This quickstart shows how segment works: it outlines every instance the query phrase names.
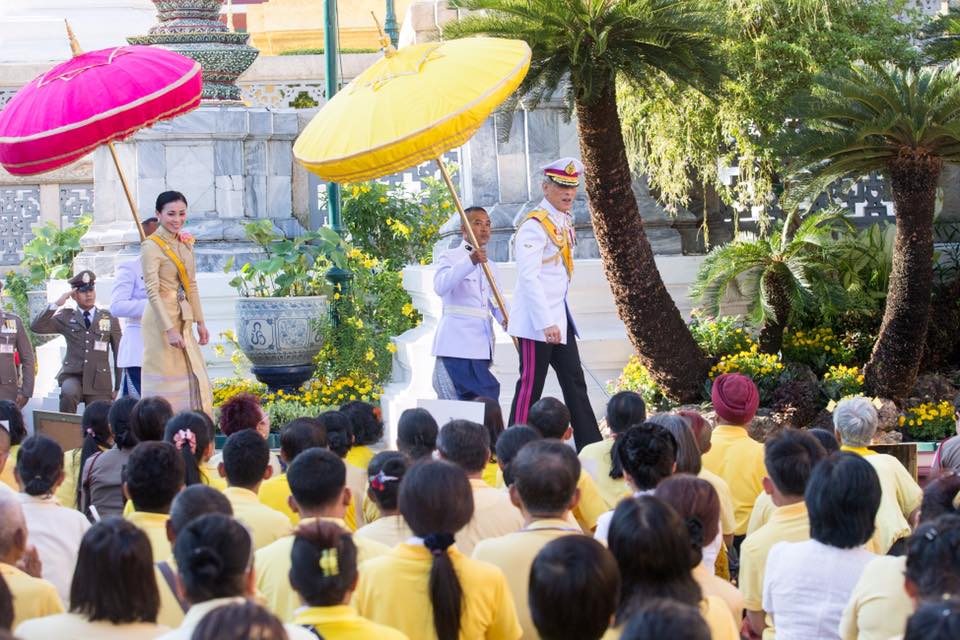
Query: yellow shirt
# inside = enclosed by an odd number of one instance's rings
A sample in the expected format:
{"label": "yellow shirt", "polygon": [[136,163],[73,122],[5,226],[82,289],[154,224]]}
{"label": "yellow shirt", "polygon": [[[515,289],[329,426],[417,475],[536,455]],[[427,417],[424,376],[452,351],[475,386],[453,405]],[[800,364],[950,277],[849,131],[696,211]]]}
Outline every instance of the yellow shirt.
{"label": "yellow shirt", "polygon": [[881,488],[881,502],[875,521],[876,527],[875,538],[881,554],[885,554],[896,541],[911,534],[911,529],[907,519],[913,511],[919,508],[922,500],[922,490],[903,465],[894,456],[877,453],[865,448],[842,446],[841,450],[859,454],[873,466],[879,477]]}
{"label": "yellow shirt", "polygon": [[408,635],[386,626],[372,622],[358,615],[353,607],[345,605],[324,607],[312,607],[299,612],[293,620],[293,624],[312,627],[325,639],[334,640],[408,640]]}
{"label": "yellow shirt", "polygon": [[[701,615],[709,628],[712,640],[741,640],[737,624],[727,612],[722,600],[713,596],[705,596],[700,605]],[[623,626],[619,627],[610,627],[603,636],[601,640],[618,640],[622,637]]]}
{"label": "yellow shirt", "polygon": [[375,455],[374,451],[365,445],[359,445],[351,448],[344,459],[344,463],[352,465],[366,474],[370,462]]}
{"label": "yellow shirt", "polygon": [[65,613],[27,621],[16,629],[16,636],[21,640],[49,640],[53,638],[61,638],[73,640],[151,640],[169,631],[167,627],[151,623],[129,623],[113,624],[107,620],[90,621],[85,615],[74,613]]}
{"label": "yellow shirt", "polygon": [[693,576],[699,585],[704,596],[715,596],[721,599],[727,606],[735,620],[739,621],[743,617],[744,607],[744,598],[742,593],[731,583],[717,576],[702,563],[693,570]]}
{"label": "yellow shirt", "polygon": [[153,553],[153,561],[157,562],[169,559],[172,554],[171,545],[167,537],[166,524],[169,518],[168,514],[137,511],[124,515],[126,519],[141,529],[147,536],[150,542]]}
{"label": "yellow shirt", "polygon": [[732,494],[729,485],[724,479],[707,469],[702,467],[697,477],[710,483],[714,488],[717,493],[719,499],[721,532],[724,535],[733,535],[736,529],[736,522],[734,506]]}
{"label": "yellow shirt", "polygon": [[0,563],[0,573],[13,597],[14,618],[11,628],[15,628],[21,623],[27,620],[62,613],[64,609],[56,590],[53,584],[45,580],[33,577],[13,566],[5,563]]}
{"label": "yellow shirt", "polygon": [[596,527],[598,518],[609,510],[610,508],[599,492],[598,487],[589,473],[581,469],[581,473],[577,487],[580,492],[579,501],[572,511],[573,514],[583,531],[588,532],[593,531]]}
{"label": "yellow shirt", "polygon": [[748,536],[768,522],[771,516],[776,509],[776,505],[774,504],[771,496],[764,491],[757,496],[749,521],[747,531]]}
{"label": "yellow shirt", "polygon": [[16,481],[14,471],[17,459],[17,455],[20,445],[14,445],[10,447],[8,456],[3,468],[0,472],[0,481],[16,492],[20,491],[19,486]]}
{"label": "yellow shirt", "polygon": [[516,607],[518,620],[522,629],[524,640],[538,640],[539,636],[532,620],[527,600],[529,576],[534,559],[539,551],[549,542],[563,536],[582,533],[564,520],[543,519],[532,522],[520,531],[497,538],[486,539],[478,543],[472,555],[473,559],[490,563],[501,569],[505,576]]}
{"label": "yellow shirt", "polygon": [[471,477],[470,481],[473,492],[474,506],[474,514],[469,523],[456,534],[456,546],[465,555],[472,554],[475,546],[481,540],[500,536],[520,530],[524,524],[522,514],[511,502],[507,492],[490,487],[481,479]]}
{"label": "yellow shirt", "polygon": [[[295,536],[288,535],[256,551],[254,564],[257,578],[257,587],[267,607],[284,622],[289,622],[294,616],[294,612],[302,606],[299,594],[291,587],[288,576],[291,565],[291,553]],[[355,537],[354,541],[358,551],[358,565],[372,558],[389,553],[390,548],[368,538]],[[349,532],[344,521],[336,518],[320,518],[337,524]]]}
{"label": "yellow shirt", "polygon": [[375,502],[369,498],[369,495],[364,494],[362,508],[364,516],[364,520],[366,524],[372,523],[381,517],[381,514],[379,508]]}
{"label": "yellow shirt", "polygon": [[[799,502],[794,504],[778,507],[771,516],[769,521],[755,532],[746,537],[741,546],[740,559],[739,587],[744,599],[744,606],[749,611],[763,611],[762,600],[764,576],[767,557],[771,548],[779,542],[802,542],[810,539],[809,520],[805,503]],[[771,640],[775,637],[771,617],[767,615],[767,629],[763,632],[764,640]]]}
{"label": "yellow shirt", "polygon": [[81,448],[77,448],[64,452],[64,479],[60,486],[55,493],[56,498],[62,506],[72,509],[77,509],[77,498],[78,479]]}
{"label": "yellow shirt", "polygon": [[351,501],[346,510],[343,518],[349,530],[353,532],[365,524],[363,513],[363,499],[366,494],[367,486],[367,474],[365,466],[362,470],[352,465],[348,464],[346,467],[346,486],[351,490]]}
{"label": "yellow shirt", "polygon": [[218,474],[209,473],[208,469],[204,464],[199,467],[200,478],[202,483],[215,489],[222,491],[227,488],[227,480]]}
{"label": "yellow shirt", "polygon": [[744,427],[727,425],[719,425],[712,431],[712,447],[702,458],[703,467],[724,479],[729,486],[732,495],[736,524],[735,535],[742,535],[746,533],[748,522],[756,497],[762,490],[762,479],[766,476],[763,445],[750,437]]}
{"label": "yellow shirt", "polygon": [[607,504],[607,509],[614,509],[622,498],[630,493],[623,477],[617,479],[611,478],[609,474],[612,466],[611,453],[615,438],[609,438],[599,442],[593,443],[586,446],[580,451],[579,456],[583,470],[588,472],[593,479],[601,496]]}
{"label": "yellow shirt", "polygon": [[231,504],[234,517],[249,528],[251,532],[255,549],[259,549],[291,533],[290,521],[286,515],[268,507],[260,502],[255,492],[239,487],[229,487],[222,492]]}
{"label": "yellow shirt", "polygon": [[296,525],[299,521],[299,515],[290,508],[288,500],[291,495],[291,493],[286,475],[282,475],[274,476],[262,482],[259,489],[258,496],[261,503],[274,510],[282,513],[287,516],[292,525]]}
{"label": "yellow shirt", "polygon": [[904,576],[906,565],[906,557],[880,556],[867,564],[852,592],[841,619],[840,632],[842,640],[889,640],[903,635],[907,620],[914,611],[914,604],[904,588]]}
{"label": "yellow shirt", "polygon": [[[177,628],[183,623],[185,612],[177,599],[173,589],[166,580],[156,564],[159,560],[154,558],[154,573],[158,588],[160,599],[160,605],[157,618],[157,623],[173,629]],[[176,574],[177,568],[173,557],[165,559],[172,571]]]}
{"label": "yellow shirt", "polygon": [[373,540],[391,548],[407,540],[414,535],[401,515],[393,515],[379,517],[377,520],[358,529],[354,538],[364,538]]}
{"label": "yellow shirt", "polygon": [[[428,591],[429,574],[432,563],[431,552],[423,546],[403,543],[386,555],[374,559],[363,565],[353,602],[361,616],[397,629],[418,640],[436,640]],[[453,546],[448,552],[463,590],[463,599],[460,635],[460,640],[518,640],[521,636],[521,630],[506,579],[501,571],[492,565],[468,558]]]}
{"label": "yellow shirt", "polygon": [[504,484],[503,482],[501,470],[498,463],[494,462],[488,462],[483,472],[482,477],[485,482],[490,486],[494,488],[502,488]]}

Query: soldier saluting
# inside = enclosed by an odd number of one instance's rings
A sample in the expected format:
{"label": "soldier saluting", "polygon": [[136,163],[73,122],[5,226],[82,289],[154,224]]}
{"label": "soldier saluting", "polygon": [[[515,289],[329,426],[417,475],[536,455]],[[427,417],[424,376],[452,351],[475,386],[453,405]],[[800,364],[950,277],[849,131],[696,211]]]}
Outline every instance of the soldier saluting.
{"label": "soldier saluting", "polygon": [[[61,388],[60,409],[61,413],[75,413],[80,402],[87,404],[97,400],[111,400],[119,387],[120,378],[118,370],[111,374],[109,354],[112,348],[115,362],[121,337],[120,323],[107,309],[96,308],[95,273],[85,269],[68,281],[72,288],[33,320],[31,328],[35,333],[64,335],[67,346],[66,356],[57,378]],[[78,306],[74,309],[60,309],[68,299],[73,299]]]}
{"label": "soldier saluting", "polygon": [[[35,353],[21,318],[16,314],[0,310],[0,400],[14,401],[22,410],[33,394],[36,366]],[[0,279],[0,293],[3,286]]]}

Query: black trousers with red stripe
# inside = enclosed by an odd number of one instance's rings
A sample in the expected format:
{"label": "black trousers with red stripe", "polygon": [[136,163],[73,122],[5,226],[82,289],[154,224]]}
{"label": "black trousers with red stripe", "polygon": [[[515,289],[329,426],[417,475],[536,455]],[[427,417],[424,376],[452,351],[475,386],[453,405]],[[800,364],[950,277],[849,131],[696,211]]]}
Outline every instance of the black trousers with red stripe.
{"label": "black trousers with red stripe", "polygon": [[576,340],[572,327],[568,327],[566,344],[552,344],[518,337],[520,356],[520,377],[517,383],[511,410],[511,424],[525,424],[530,406],[540,399],[548,369],[551,365],[557,376],[562,392],[564,403],[570,412],[575,444],[578,451],[587,445],[602,439],[596,418],[590,404]]}

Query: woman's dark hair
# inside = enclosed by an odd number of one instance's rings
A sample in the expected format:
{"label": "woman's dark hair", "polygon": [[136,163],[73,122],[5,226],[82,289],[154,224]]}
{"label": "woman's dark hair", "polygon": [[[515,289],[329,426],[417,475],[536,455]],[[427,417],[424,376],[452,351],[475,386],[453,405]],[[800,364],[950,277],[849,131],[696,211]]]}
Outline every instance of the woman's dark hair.
{"label": "woman's dark hair", "polygon": [[621,640],[662,640],[672,638],[688,640],[711,640],[711,631],[699,608],[699,607],[664,598],[651,598],[636,601],[629,609],[626,626],[620,636]]}
{"label": "woman's dark hair", "polygon": [[623,433],[630,427],[645,422],[647,418],[645,403],[640,395],[631,391],[622,391],[615,394],[608,402],[606,409],[606,422],[612,433],[617,434]]}
{"label": "woman's dark hair", "polygon": [[397,446],[400,451],[407,454],[414,461],[430,457],[435,449],[439,430],[436,420],[425,408],[412,408],[404,410],[399,419],[398,425]]}
{"label": "woman's dark hair", "polygon": [[141,442],[133,450],[122,472],[123,482],[136,510],[157,513],[167,513],[173,500],[184,484],[184,463],[181,455],[172,444],[165,442]]}
{"label": "woman's dark hair", "polygon": [[130,417],[130,424],[134,435],[138,442],[157,441],[162,441],[164,437],[164,429],[167,423],[174,415],[172,407],[167,400],[159,396],[152,396],[138,401],[131,412]]}
{"label": "woman's dark hair", "polygon": [[296,531],[291,553],[290,585],[299,593],[305,604],[314,607],[327,607],[341,604],[347,594],[353,590],[358,576],[357,565],[357,549],[350,534],[335,523],[318,520],[313,520],[299,525]]}
{"label": "woman's dark hair", "polygon": [[157,196],[155,210],[158,213],[162,212],[164,206],[173,202],[183,202],[184,206],[188,204],[186,197],[181,192],[170,190],[161,193]]}
{"label": "woman's dark hair", "polygon": [[200,517],[187,524],[177,535],[174,547],[174,555],[187,600],[194,604],[218,598],[245,596],[246,577],[252,565],[252,541],[247,529],[233,518],[220,514],[209,514]]}
{"label": "woman's dark hair", "polygon": [[[668,430],[657,424],[647,422],[630,428],[616,438],[611,454],[619,463],[621,474],[625,473],[630,475],[638,489],[653,489],[658,482],[672,473],[676,460],[678,447],[676,440]],[[609,474],[614,478],[614,469]]]}
{"label": "woman's dark hair", "polygon": [[481,396],[474,399],[474,401],[484,403],[484,425],[489,433],[490,445],[490,462],[496,462],[496,444],[500,436],[505,430],[502,410],[499,404],[495,399],[488,397]]}
{"label": "woman's dark hair", "polygon": [[960,599],[952,598],[921,604],[907,621],[906,631],[903,640],[955,640],[960,637]]}
{"label": "woman's dark hair", "polygon": [[222,492],[206,485],[198,484],[185,488],[176,495],[171,504],[168,523],[175,536],[188,524],[197,518],[213,513],[218,513],[228,516],[233,516],[232,505]]}
{"label": "woman's dark hair", "polygon": [[960,491],[960,475],[952,474],[938,476],[924,488],[920,512],[920,523],[938,518],[943,515],[960,513],[955,506],[955,502]]}
{"label": "woman's dark hair", "polygon": [[432,557],[428,588],[433,612],[433,622],[438,640],[455,640],[459,637],[462,609],[463,589],[447,550],[454,542],[454,534],[465,526],[473,516],[474,504],[472,489],[465,473],[458,465],[444,461],[425,461],[415,465],[408,470],[400,486],[399,509],[414,534],[424,539],[425,546],[431,551]]}
{"label": "woman's dark hair", "polygon": [[0,400],[0,421],[6,421],[12,447],[21,444],[28,434],[25,424],[22,412],[14,402],[6,400]]}
{"label": "woman's dark hair", "polygon": [[154,574],[153,555],[149,539],[141,529],[119,517],[109,517],[96,523],[84,534],[80,546],[70,591],[70,611],[84,616],[91,621],[106,620],[113,624],[144,622],[155,623],[160,605],[160,598]]}
{"label": "woman's dark hair", "polygon": [[377,454],[371,459],[367,470],[369,491],[374,501],[381,511],[394,511],[398,508],[399,492],[400,484],[410,465],[408,458],[403,454],[397,451],[384,451]]}
{"label": "woman's dark hair", "polygon": [[0,630],[11,630],[14,618],[13,599],[12,594],[4,578],[0,574]]}
{"label": "woman's dark hair", "polygon": [[794,429],[784,429],[779,433],[768,438],[764,445],[764,462],[768,477],[783,495],[797,497],[803,496],[815,467],[827,454],[815,436],[806,431]]}
{"label": "woman's dark hair", "polygon": [[815,437],[824,449],[828,456],[839,451],[840,449],[840,445],[834,432],[820,428],[807,429],[809,434]]}
{"label": "woman's dark hair", "polygon": [[879,478],[872,465],[855,453],[837,453],[817,463],[812,472],[804,497],[809,516],[811,538],[827,545],[844,549],[859,547],[867,542],[874,533],[876,515],[881,501],[881,488]]}
{"label": "woman's dark hair", "polygon": [[191,640],[288,640],[289,636],[283,623],[271,612],[253,601],[247,600],[217,607],[202,618],[191,635]]}
{"label": "woman's dark hair", "polygon": [[64,457],[63,450],[57,442],[48,437],[41,435],[34,435],[23,441],[20,447],[17,458],[16,469],[22,484],[22,491],[31,496],[42,496],[52,493],[54,486],[60,478],[64,465]]}
{"label": "woman's dark hair", "polygon": [[136,446],[138,441],[132,429],[131,420],[133,409],[137,403],[137,399],[129,396],[125,396],[113,402],[108,413],[108,422],[113,433],[114,441],[119,450],[129,450]]}
{"label": "woman's dark hair", "polygon": [[908,540],[905,578],[914,584],[919,600],[936,600],[948,596],[960,595],[960,515],[944,515],[920,525]]}
{"label": "woman's dark hair", "polygon": [[505,486],[511,486],[514,482],[514,476],[511,466],[518,453],[527,443],[544,439],[536,429],[525,425],[515,424],[505,430],[498,440],[496,451],[498,463],[501,467]]}
{"label": "woman's dark hair", "polygon": [[536,556],[531,567],[529,577],[528,603],[532,620],[540,636],[546,640],[566,638],[581,640],[598,640],[605,634],[619,599],[620,579],[618,566],[612,555],[602,544],[587,536],[570,535],[557,538],[543,547]]}
{"label": "woman's dark hair", "polygon": [[213,437],[213,429],[212,422],[205,413],[193,411],[186,411],[178,414],[167,423],[164,432],[164,441],[171,443],[179,450],[184,460],[185,484],[187,486],[203,482],[203,478],[200,468],[204,453],[211,444]]}
{"label": "woman's dark hair", "polygon": [[673,435],[677,445],[675,473],[684,473],[694,475],[700,474],[702,466],[701,453],[692,429],[686,419],[678,414],[656,414],[648,419],[648,422],[660,425]]}
{"label": "woman's dark hair", "polygon": [[677,474],[665,479],[657,486],[654,495],[673,508],[684,520],[688,527],[695,556],[702,557],[702,547],[715,540],[719,533],[720,504],[717,492],[709,482],[688,474]]}
{"label": "woman's dark hair", "polygon": [[317,421],[325,430],[329,449],[344,459],[352,447],[354,435],[351,420],[343,413],[339,411],[327,411],[317,416]]}
{"label": "woman's dark hair", "polygon": [[81,430],[83,435],[82,446],[79,451],[74,450],[74,468],[76,475],[76,503],[78,509],[83,510],[81,503],[82,476],[84,465],[89,458],[100,451],[111,446],[112,433],[108,417],[111,407],[111,401],[98,400],[86,405],[81,420]]}
{"label": "woman's dark hair", "polygon": [[355,446],[375,444],[383,438],[384,426],[380,414],[380,409],[366,402],[360,401],[350,401],[341,406],[339,411],[351,421]]}
{"label": "woman's dark hair", "polygon": [[650,495],[622,500],[614,512],[608,535],[608,545],[620,568],[622,587],[616,622],[619,626],[626,620],[627,608],[632,600],[660,597],[665,597],[697,607],[703,594],[691,572],[700,562],[700,555],[695,553],[687,525],[676,511],[660,499]]}
{"label": "woman's dark hair", "polygon": [[249,429],[255,429],[261,420],[262,408],[260,397],[247,393],[239,393],[223,402],[220,408],[219,421],[219,428],[224,435],[229,436],[239,431]]}
{"label": "woman's dark hair", "polygon": [[285,424],[280,433],[280,447],[281,455],[286,464],[290,465],[301,452],[312,448],[328,448],[326,429],[318,419],[309,417],[299,417]]}

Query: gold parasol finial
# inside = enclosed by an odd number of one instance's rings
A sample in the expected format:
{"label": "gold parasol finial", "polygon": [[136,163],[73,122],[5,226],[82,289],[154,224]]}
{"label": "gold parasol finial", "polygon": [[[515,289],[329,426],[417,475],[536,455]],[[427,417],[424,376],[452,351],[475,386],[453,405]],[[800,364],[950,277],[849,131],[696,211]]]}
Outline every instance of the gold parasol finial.
{"label": "gold parasol finial", "polygon": [[379,42],[386,58],[392,57],[396,54],[396,50],[393,46],[388,36],[386,36],[376,16],[372,10],[371,12],[371,16],[376,26],[379,33]]}
{"label": "gold parasol finial", "polygon": [[80,56],[84,53],[70,25],[68,20],[64,19],[72,53],[74,57]]}

